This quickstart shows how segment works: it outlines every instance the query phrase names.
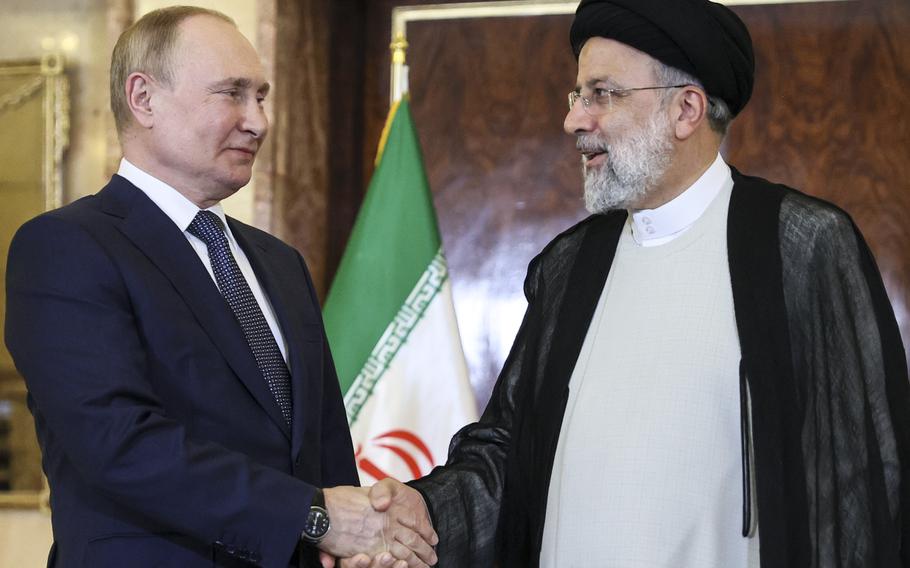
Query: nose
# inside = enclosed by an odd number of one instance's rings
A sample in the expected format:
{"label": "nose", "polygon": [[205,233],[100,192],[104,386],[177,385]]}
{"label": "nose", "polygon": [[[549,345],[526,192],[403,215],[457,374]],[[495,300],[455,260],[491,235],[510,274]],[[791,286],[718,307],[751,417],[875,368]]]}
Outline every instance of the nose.
{"label": "nose", "polygon": [[251,134],[253,138],[260,140],[264,139],[268,133],[269,123],[264,109],[261,103],[253,97],[251,101],[245,106],[243,120],[241,127],[242,130]]}
{"label": "nose", "polygon": [[593,132],[597,126],[597,120],[585,112],[583,102],[578,100],[568,112],[564,121],[564,129],[567,134],[576,135]]}

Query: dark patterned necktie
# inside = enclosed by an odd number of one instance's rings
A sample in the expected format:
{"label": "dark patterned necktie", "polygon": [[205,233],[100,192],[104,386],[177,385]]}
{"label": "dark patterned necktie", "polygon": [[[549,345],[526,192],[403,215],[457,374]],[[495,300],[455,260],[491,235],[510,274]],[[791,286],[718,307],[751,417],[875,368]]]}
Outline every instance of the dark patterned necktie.
{"label": "dark patterned necktie", "polygon": [[288,424],[292,423],[292,409],[290,375],[279,348],[259,305],[230,250],[220,217],[209,211],[199,211],[186,230],[207,244],[211,265],[218,287],[237,319],[259,367]]}

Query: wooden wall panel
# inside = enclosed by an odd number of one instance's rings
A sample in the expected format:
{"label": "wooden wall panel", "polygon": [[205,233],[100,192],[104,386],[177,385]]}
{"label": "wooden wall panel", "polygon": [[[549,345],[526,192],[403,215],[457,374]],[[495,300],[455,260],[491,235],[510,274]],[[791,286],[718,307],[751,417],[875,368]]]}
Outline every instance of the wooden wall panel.
{"label": "wooden wall panel", "polygon": [[[333,0],[330,20],[331,48],[329,72],[330,112],[330,150],[329,155],[330,187],[328,193],[329,201],[328,248],[326,252],[326,272],[324,282],[327,291],[330,280],[339,263],[361,202],[365,186],[363,167],[366,155],[363,132],[364,124],[364,73],[366,30],[365,12],[366,0]],[[366,163],[372,168],[372,161]]]}
{"label": "wooden wall panel", "polygon": [[[483,405],[508,349],[524,307],[521,286],[528,260],[553,236],[583,216],[580,164],[571,138],[562,132],[566,93],[574,86],[575,64],[568,47],[569,16],[410,23],[409,66],[413,108],[451,270],[460,325],[479,402]],[[838,203],[851,213],[869,240],[881,266],[907,344],[910,267],[910,233],[905,220],[910,218],[910,126],[904,114],[910,83],[910,4],[906,0],[856,0],[848,2],[736,7],[751,29],[756,46],[758,71],[754,98],[733,127],[724,149],[725,157],[742,171],[785,183]],[[345,200],[337,205],[349,213],[357,206],[370,176],[377,143],[388,108],[388,50],[391,6],[431,2],[379,0],[362,5],[350,18],[364,22],[362,90],[361,140],[352,139],[353,129],[337,141],[358,144],[362,150],[360,163],[353,171],[363,174],[359,186],[348,172]],[[354,217],[332,218],[334,250],[341,251]],[[329,260],[328,275],[333,272],[338,260]]]}
{"label": "wooden wall panel", "polygon": [[905,347],[910,345],[910,151],[910,122],[906,114],[910,84],[910,3],[905,0],[858,0],[831,4],[744,7],[737,10],[751,30],[756,48],[758,79],[752,101],[737,121],[727,141],[727,158],[745,171],[787,184],[836,203],[850,213],[870,244],[880,267],[902,331]]}
{"label": "wooden wall panel", "polygon": [[556,235],[585,216],[582,199],[580,161],[572,138],[562,132],[566,94],[575,83],[576,64],[567,46],[568,17],[550,17],[415,23],[410,35],[415,48],[411,52],[413,105],[452,276],[455,303],[470,368],[479,399],[486,400],[520,323],[526,303],[521,289],[528,262]]}

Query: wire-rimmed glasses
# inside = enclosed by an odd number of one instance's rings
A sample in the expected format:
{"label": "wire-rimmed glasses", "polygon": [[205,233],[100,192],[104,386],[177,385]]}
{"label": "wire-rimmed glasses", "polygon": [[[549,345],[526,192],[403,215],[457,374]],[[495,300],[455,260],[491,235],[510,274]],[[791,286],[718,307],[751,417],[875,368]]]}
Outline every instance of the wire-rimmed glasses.
{"label": "wire-rimmed glasses", "polygon": [[591,116],[600,116],[612,110],[612,105],[614,96],[620,98],[624,97],[636,91],[667,89],[678,88],[688,86],[687,84],[678,84],[680,85],[659,86],[639,87],[635,88],[595,89],[591,97],[582,96],[578,90],[568,93],[568,101],[569,109],[572,110],[577,101],[581,99],[585,113]]}

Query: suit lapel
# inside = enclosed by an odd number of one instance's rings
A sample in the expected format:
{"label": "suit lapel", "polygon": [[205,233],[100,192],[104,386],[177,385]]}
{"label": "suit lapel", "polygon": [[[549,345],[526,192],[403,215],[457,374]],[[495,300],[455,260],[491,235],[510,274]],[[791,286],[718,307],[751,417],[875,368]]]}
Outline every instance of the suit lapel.
{"label": "suit lapel", "polygon": [[288,274],[288,268],[280,260],[276,252],[254,232],[229,217],[228,223],[234,236],[246,254],[273,308],[287,347],[288,368],[291,374],[293,410],[292,456],[296,456],[302,446],[305,432],[315,432],[319,429],[306,424],[306,420],[319,416],[319,412],[306,412],[305,402],[313,403],[321,399],[320,392],[314,392],[319,382],[310,379],[318,375],[318,366],[321,360],[321,328],[319,328],[320,335],[316,336],[300,318],[302,311],[298,308],[303,300],[299,297],[304,279],[301,266],[300,274]]}
{"label": "suit lapel", "polygon": [[127,238],[151,260],[170,281],[194,314],[202,327],[251,394],[290,439],[290,431],[257,365],[239,324],[200,260],[182,232],[145,194],[116,175],[112,181],[100,194],[103,212],[123,218],[120,229]]}

